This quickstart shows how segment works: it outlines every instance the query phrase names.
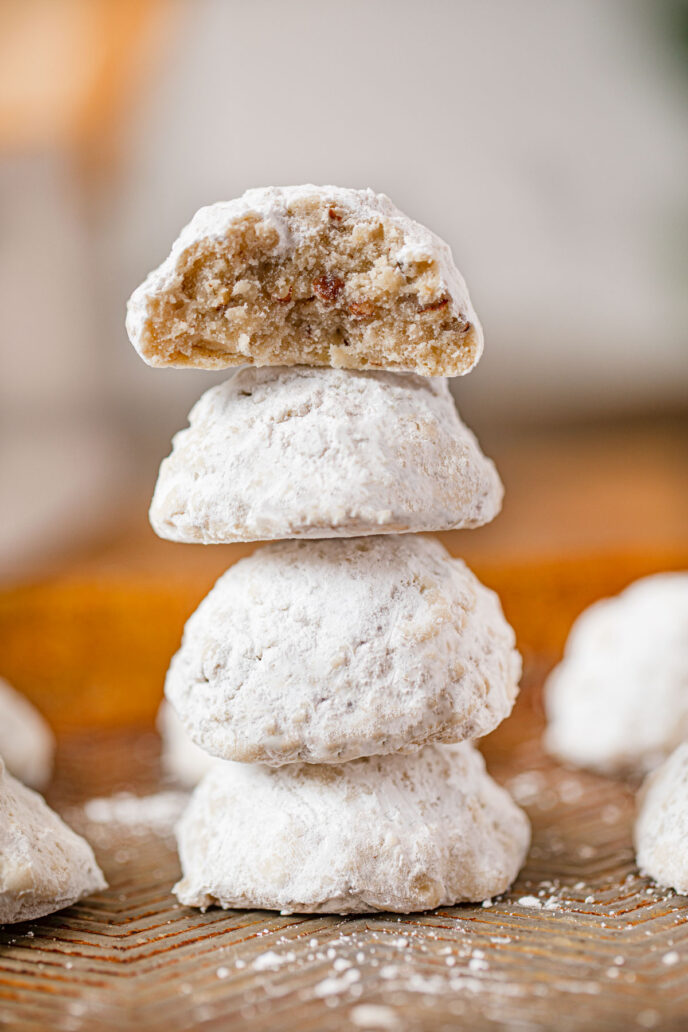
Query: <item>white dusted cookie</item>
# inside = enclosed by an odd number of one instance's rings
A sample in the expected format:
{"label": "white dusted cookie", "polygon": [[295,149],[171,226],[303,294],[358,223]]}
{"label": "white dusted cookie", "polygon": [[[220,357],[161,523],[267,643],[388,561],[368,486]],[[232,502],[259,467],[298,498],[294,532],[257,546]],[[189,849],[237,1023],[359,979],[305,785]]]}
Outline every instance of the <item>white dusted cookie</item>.
{"label": "white dusted cookie", "polygon": [[187,787],[194,787],[215,763],[221,762],[200,748],[190,738],[171,704],[164,700],[159,707],[156,724],[162,740],[161,762],[164,773]]}
{"label": "white dusted cookie", "polygon": [[89,844],[66,825],[57,814],[48,807],[42,797],[11,776],[0,758],[0,924],[34,919],[61,909],[94,892],[105,888],[106,884]]}
{"label": "white dusted cookie", "polygon": [[326,365],[351,369],[378,368],[412,371],[425,375],[455,376],[469,372],[481,356],[484,336],[447,243],[402,213],[384,194],[329,186],[304,186],[251,189],[239,198],[200,209],[175,242],[168,258],[134,291],[128,306],[127,331],[137,351],[149,365],[221,368],[236,365]]}
{"label": "white dusted cookie", "polygon": [[464,901],[480,901],[505,891],[517,875],[529,846],[530,830],[526,816],[486,772],[482,757],[468,742],[457,746],[429,746],[413,755],[364,758],[338,766],[290,765],[276,769],[259,765],[221,764],[207,775],[195,791],[177,830],[183,877],[174,890],[179,900],[188,905],[275,909],[290,912],[342,913],[383,910],[406,913]]}
{"label": "white dusted cookie", "polygon": [[546,740],[548,750],[567,762],[608,773],[649,770],[688,735],[688,574],[668,573],[642,578],[614,598],[602,600],[585,611],[575,623],[570,634],[563,659],[550,676],[545,686],[548,721]]}
{"label": "white dusted cookie", "polygon": [[634,831],[634,838],[638,867],[662,886],[674,888],[679,893],[688,894],[688,742],[683,742],[660,767],[647,776],[638,798],[638,810]]}
{"label": "white dusted cookie", "polygon": [[177,541],[210,543],[295,538],[318,538],[473,527],[489,522],[500,511],[503,489],[494,464],[483,455],[476,439],[460,420],[446,380],[421,378],[411,374],[371,373],[301,367],[239,370],[223,383],[208,390],[190,412],[190,427],[175,435],[172,454],[162,462],[150,512],[151,523],[159,536]]}
{"label": "white dusted cookie", "polygon": [[54,737],[47,723],[35,707],[6,681],[0,677],[0,754],[12,774],[31,787],[42,788],[51,777],[55,745]]}
{"label": "white dusted cookie", "polygon": [[517,693],[522,663],[496,594],[482,585],[461,560],[452,558],[437,540],[413,535],[281,542],[265,546],[233,566],[223,575],[186,624],[182,644],[168,671],[165,691],[193,740],[208,752],[226,759],[277,765],[295,762],[334,763],[362,756],[412,750],[430,742],[452,742],[486,735],[510,713]]}

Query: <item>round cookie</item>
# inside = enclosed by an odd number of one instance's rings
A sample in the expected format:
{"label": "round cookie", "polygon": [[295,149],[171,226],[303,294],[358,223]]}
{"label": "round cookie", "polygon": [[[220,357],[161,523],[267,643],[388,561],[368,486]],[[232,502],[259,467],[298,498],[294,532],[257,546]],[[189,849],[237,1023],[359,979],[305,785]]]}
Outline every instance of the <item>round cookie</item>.
{"label": "round cookie", "polygon": [[53,735],[46,721],[31,703],[0,677],[0,752],[10,772],[26,784],[35,788],[41,788],[49,781],[52,770],[55,743]]}
{"label": "round cookie", "polygon": [[226,759],[277,765],[296,762],[333,763],[370,755],[413,750],[429,742],[452,742],[486,735],[510,713],[517,693],[521,666],[512,629],[505,620],[496,594],[482,585],[461,560],[452,558],[437,540],[411,535],[270,544],[229,568],[187,622],[180,650],[172,660],[164,689],[192,739],[206,751]]}
{"label": "round cookie", "polygon": [[380,372],[364,373],[294,367],[241,370],[203,395],[190,414],[190,427],[175,435],[172,454],[163,461],[149,514],[157,535],[176,541],[209,543],[296,538],[319,538],[474,527],[489,522],[500,511],[503,489],[493,463],[483,455],[475,437],[460,420],[446,380]]}
{"label": "round cookie", "polygon": [[223,764],[212,770],[197,787],[177,829],[183,877],[174,890],[179,900],[186,905],[276,909],[285,912],[347,913],[380,910],[407,913],[465,901],[482,901],[508,889],[523,863],[530,839],[529,821],[506,792],[487,775],[481,755],[466,742],[456,746],[429,746],[413,755],[364,758],[338,766],[291,765],[277,769],[259,765]]}
{"label": "round cookie", "polygon": [[615,598],[602,600],[585,611],[575,623],[570,634],[563,659],[550,676],[545,687],[548,722],[545,741],[548,750],[566,762],[607,773],[650,770],[681,741],[688,736],[688,574],[658,574],[637,581]]}
{"label": "round cookie", "polygon": [[424,227],[405,216],[384,194],[329,186],[305,186],[252,189],[239,198],[200,209],[175,242],[168,258],[134,292],[128,305],[127,330],[134,347],[150,366],[191,366],[216,369],[237,365],[321,365],[353,369],[378,368],[417,372],[424,375],[452,376],[466,374],[479,360],[483,346],[483,333],[447,244]]}
{"label": "round cookie", "polygon": [[0,759],[0,925],[34,919],[61,909],[94,892],[106,888],[106,883],[87,842],[68,827],[37,793],[27,788],[10,775]]}
{"label": "round cookie", "polygon": [[634,830],[634,838],[638,865],[642,873],[647,874],[662,886],[670,887],[683,894],[688,894],[688,742],[683,742],[661,766],[646,778],[638,798],[638,813]]}
{"label": "round cookie", "polygon": [[189,737],[174,709],[167,701],[163,701],[159,707],[156,724],[162,740],[161,762],[164,773],[186,787],[190,788],[195,786],[214,764],[221,762],[198,747]]}

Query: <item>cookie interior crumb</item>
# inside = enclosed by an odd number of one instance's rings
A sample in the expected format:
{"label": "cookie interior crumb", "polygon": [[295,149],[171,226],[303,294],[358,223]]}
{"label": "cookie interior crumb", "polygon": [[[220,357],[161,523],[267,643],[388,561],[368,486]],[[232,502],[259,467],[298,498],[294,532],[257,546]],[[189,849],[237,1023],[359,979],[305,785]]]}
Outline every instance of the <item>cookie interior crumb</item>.
{"label": "cookie interior crumb", "polygon": [[269,365],[328,365],[341,368],[412,370],[427,375],[457,375],[469,370],[478,358],[481,334],[472,322],[453,313],[452,301],[443,285],[437,260],[431,257],[403,262],[396,257],[405,243],[402,226],[383,214],[361,216],[361,212],[330,202],[325,195],[314,194],[292,200],[287,211],[289,246],[280,248],[278,229],[254,210],[235,219],[222,237],[208,237],[193,244],[181,254],[173,283],[149,298],[143,345],[144,356],[151,364],[216,368],[242,364]]}

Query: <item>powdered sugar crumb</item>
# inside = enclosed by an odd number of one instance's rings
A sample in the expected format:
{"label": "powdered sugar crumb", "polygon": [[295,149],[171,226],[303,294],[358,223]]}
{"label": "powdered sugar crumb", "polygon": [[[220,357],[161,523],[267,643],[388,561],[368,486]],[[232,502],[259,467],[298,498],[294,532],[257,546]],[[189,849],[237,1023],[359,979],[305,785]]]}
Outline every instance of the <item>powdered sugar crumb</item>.
{"label": "powdered sugar crumb", "polygon": [[395,1030],[401,1028],[400,1019],[393,1009],[383,1005],[361,1004],[351,1009],[349,1013],[349,1018],[352,1023],[359,1028],[370,1029],[384,1029]]}
{"label": "powdered sugar crumb", "polygon": [[253,959],[252,968],[259,971],[268,970],[274,970],[287,963],[295,961],[295,955],[292,951],[282,954],[280,954],[275,951],[271,950]]}
{"label": "powdered sugar crumb", "polygon": [[129,792],[120,792],[108,797],[93,798],[84,803],[80,812],[88,823],[96,825],[108,826],[113,825],[124,826],[136,835],[144,835],[148,833],[167,835],[171,833],[189,798],[188,793],[177,791],[165,791],[141,797]]}

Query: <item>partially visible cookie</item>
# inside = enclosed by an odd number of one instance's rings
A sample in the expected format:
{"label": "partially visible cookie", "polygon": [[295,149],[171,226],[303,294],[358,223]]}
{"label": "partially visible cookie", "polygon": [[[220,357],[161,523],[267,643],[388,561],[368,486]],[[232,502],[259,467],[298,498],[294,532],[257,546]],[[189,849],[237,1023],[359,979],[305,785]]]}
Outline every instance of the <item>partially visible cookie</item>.
{"label": "partially visible cookie", "polygon": [[474,527],[489,522],[500,511],[503,489],[494,464],[483,455],[473,434],[460,420],[445,379],[428,380],[411,374],[369,373],[296,367],[241,370],[203,395],[190,413],[190,427],[175,435],[172,454],[162,462],[150,512],[151,523],[159,536],[177,541],[210,543],[295,538],[316,538]]}
{"label": "partially visible cookie", "polygon": [[477,363],[483,348],[483,335],[464,282],[445,242],[401,212],[384,194],[338,187],[305,185],[295,187],[251,189],[239,198],[200,209],[175,242],[168,258],[134,292],[128,305],[127,330],[134,347],[149,365],[221,368],[237,365],[304,365],[413,371],[425,375],[453,376],[465,374]]}
{"label": "partially visible cookie", "polygon": [[156,722],[162,741],[161,763],[164,773],[188,788],[195,786],[214,764],[221,762],[204,751],[190,739],[182,723],[170,703],[163,701],[159,708]]}
{"label": "partially visible cookie", "polygon": [[517,694],[521,665],[512,629],[505,620],[496,594],[482,585],[461,560],[452,558],[437,540],[413,534],[307,542],[287,541],[268,545],[229,568],[186,624],[182,644],[169,669],[165,691],[194,742],[223,759],[279,765],[292,762],[334,763],[362,756],[412,750],[430,742],[452,742],[484,736],[509,715]]}
{"label": "partially visible cookie", "polygon": [[648,776],[641,790],[638,801],[638,813],[634,830],[634,837],[638,867],[662,886],[672,888],[683,894],[688,894],[688,742],[683,742],[662,765]]}
{"label": "partially visible cookie", "polygon": [[183,877],[174,890],[182,903],[196,907],[263,908],[287,912],[346,913],[379,910],[407,913],[465,901],[482,901],[506,890],[518,874],[529,844],[530,831],[527,817],[485,771],[483,758],[466,743],[447,747],[429,746],[414,755],[364,758],[339,766],[291,765],[275,769],[259,765],[223,764],[212,770],[199,785],[177,828]]}
{"label": "partially visible cookie", "polygon": [[8,684],[4,679],[0,678],[0,753],[11,773],[24,783],[35,788],[42,788],[49,780],[51,775],[55,745],[54,737],[47,723],[38,711],[27,699]]}
{"label": "partially visible cookie", "polygon": [[106,883],[87,842],[68,827],[37,793],[27,788],[10,775],[0,758],[0,924],[34,919],[61,909],[94,892],[106,888]]}
{"label": "partially visible cookie", "polygon": [[563,659],[550,676],[545,686],[548,721],[546,740],[548,750],[569,763],[609,773],[650,770],[688,735],[688,573],[667,573],[640,579],[615,598],[599,601],[581,615],[572,628]]}

